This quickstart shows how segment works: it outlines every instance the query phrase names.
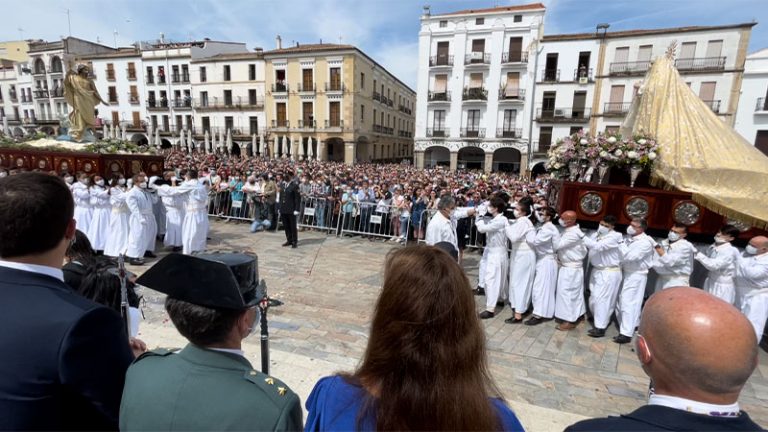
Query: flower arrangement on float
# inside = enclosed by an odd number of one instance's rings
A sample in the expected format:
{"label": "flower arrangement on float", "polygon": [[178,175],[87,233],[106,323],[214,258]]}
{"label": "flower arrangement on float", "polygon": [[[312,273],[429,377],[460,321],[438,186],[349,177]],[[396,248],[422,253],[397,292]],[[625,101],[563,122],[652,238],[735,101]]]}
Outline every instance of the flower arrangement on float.
{"label": "flower arrangement on float", "polygon": [[627,168],[630,172],[632,188],[639,174],[645,170],[651,170],[658,155],[659,146],[656,140],[649,136],[643,135],[638,135],[626,138],[619,134],[606,134],[600,133],[594,136],[581,130],[571,135],[560,139],[548,151],[547,169],[557,178],[566,178],[571,181],[590,182],[596,170],[601,184],[610,167]]}

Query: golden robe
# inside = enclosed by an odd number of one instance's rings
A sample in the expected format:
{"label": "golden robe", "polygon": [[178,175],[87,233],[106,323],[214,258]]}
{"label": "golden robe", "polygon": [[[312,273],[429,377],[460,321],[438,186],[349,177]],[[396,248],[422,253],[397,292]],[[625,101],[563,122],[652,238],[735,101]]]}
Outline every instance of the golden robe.
{"label": "golden robe", "polygon": [[87,128],[93,129],[95,125],[95,108],[102,100],[91,79],[82,76],[70,70],[66,75],[64,82],[65,97],[72,110],[69,115],[70,124],[69,135],[76,141],[81,141],[83,134]]}

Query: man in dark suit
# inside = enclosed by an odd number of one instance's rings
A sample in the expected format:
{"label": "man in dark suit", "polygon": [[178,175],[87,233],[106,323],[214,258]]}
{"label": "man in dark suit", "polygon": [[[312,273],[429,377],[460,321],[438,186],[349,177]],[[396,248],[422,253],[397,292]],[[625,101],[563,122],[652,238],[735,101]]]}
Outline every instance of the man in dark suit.
{"label": "man in dark suit", "polygon": [[280,211],[282,223],[285,231],[286,241],[282,246],[290,246],[297,249],[297,217],[299,213],[301,198],[298,184],[295,180],[292,172],[286,171],[284,174],[285,181],[280,185]]}
{"label": "man in dark suit", "polygon": [[749,321],[733,306],[699,289],[686,287],[666,289],[652,296],[645,305],[636,339],[636,351],[643,369],[651,379],[653,387],[648,404],[627,415],[581,421],[567,428],[567,432],[590,431],[754,431],[763,429],[751,420],[747,413],[739,409],[738,398],[744,385],[756,367],[758,360],[757,340]]}
{"label": "man in dark suit", "polygon": [[64,282],[61,269],[66,249],[75,236],[74,203],[66,184],[60,178],[40,173],[26,173],[0,179],[0,329],[0,342],[3,352],[0,356],[0,430],[85,430],[90,429],[117,430],[118,414],[125,373],[134,356],[129,345],[126,330],[118,314],[75,293]]}

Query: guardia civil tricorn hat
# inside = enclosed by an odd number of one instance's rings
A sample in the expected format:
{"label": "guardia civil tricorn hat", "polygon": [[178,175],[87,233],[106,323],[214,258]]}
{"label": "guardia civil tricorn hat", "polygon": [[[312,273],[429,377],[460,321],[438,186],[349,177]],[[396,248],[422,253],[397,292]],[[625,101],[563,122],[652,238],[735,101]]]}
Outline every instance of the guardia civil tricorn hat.
{"label": "guardia civil tricorn hat", "polygon": [[264,296],[266,289],[258,278],[258,265],[256,256],[237,253],[217,253],[194,255],[171,254],[165,257],[137,279],[136,283],[166,294],[172,298],[205,307],[232,309],[243,309],[257,305]]}

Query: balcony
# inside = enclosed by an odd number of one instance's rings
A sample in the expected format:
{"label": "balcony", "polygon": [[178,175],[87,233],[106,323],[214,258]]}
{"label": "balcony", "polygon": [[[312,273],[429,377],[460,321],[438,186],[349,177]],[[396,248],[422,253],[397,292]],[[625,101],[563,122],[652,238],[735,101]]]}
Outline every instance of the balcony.
{"label": "balcony", "polygon": [[472,53],[465,55],[465,59],[464,64],[467,65],[486,65],[490,64],[491,58],[491,53],[476,52],[472,52]]}
{"label": "balcony", "polygon": [[166,78],[163,74],[163,76],[158,76],[157,79],[157,84],[166,84]]}
{"label": "balcony", "polygon": [[377,101],[381,101],[381,94],[375,91],[374,91],[372,95],[372,99]]}
{"label": "balcony", "polygon": [[675,67],[681,72],[715,71],[724,69],[725,65],[726,57],[705,57],[703,58],[681,58],[675,60]]}
{"label": "balcony", "polygon": [[325,91],[328,92],[343,92],[346,90],[344,84],[339,82],[326,82],[325,85]]}
{"label": "balcony", "polygon": [[147,102],[147,109],[150,110],[167,110],[169,106],[168,100],[163,99],[163,100],[148,99]]}
{"label": "balcony", "polygon": [[521,63],[523,64],[528,63],[528,51],[524,52],[508,52],[502,54],[502,64],[517,63]]}
{"label": "balcony", "polygon": [[64,98],[64,88],[62,87],[58,87],[50,91],[50,96],[53,98]]}
{"label": "balcony", "polygon": [[193,102],[191,98],[192,97],[186,97],[182,98],[176,98],[172,101],[173,107],[180,110],[191,109],[192,109]]}
{"label": "balcony", "polygon": [[485,138],[485,129],[483,128],[471,127],[473,128],[460,128],[460,138]]}
{"label": "balcony", "polygon": [[271,92],[274,94],[281,94],[290,92],[289,85],[285,83],[276,83],[271,85]]}
{"label": "balcony", "polygon": [[755,108],[755,112],[758,113],[768,113],[768,100],[764,97],[762,98],[758,98],[756,102]]}
{"label": "balcony", "polygon": [[510,128],[506,127],[504,128],[498,128],[496,132],[496,138],[510,139],[521,138],[522,136],[522,128]]}
{"label": "balcony", "polygon": [[382,103],[386,105],[391,108],[394,106],[394,102],[392,99],[382,96]]}
{"label": "balcony", "polygon": [[609,75],[641,75],[645,73],[650,67],[651,63],[650,61],[636,61],[634,62],[618,62],[610,63],[609,68]]}
{"label": "balcony", "polygon": [[462,101],[487,101],[488,91],[481,87],[477,87],[473,88],[465,88],[462,95]]}
{"label": "balcony", "polygon": [[9,97],[11,101],[11,102],[15,103],[18,102],[18,97],[16,92],[9,92]]}
{"label": "balcony", "polygon": [[560,69],[546,69],[542,70],[542,82],[559,82],[560,80]]}
{"label": "balcony", "polygon": [[454,64],[454,55],[438,55],[436,56],[431,56],[429,60],[429,67],[439,67],[443,66],[452,67]]}
{"label": "balcony", "polygon": [[264,107],[264,102],[256,99],[249,98],[245,100],[239,97],[232,99],[214,97],[212,98],[196,99],[193,104],[194,108],[201,111],[226,110],[232,110],[255,109]]}
{"label": "balcony", "polygon": [[297,86],[297,92],[306,94],[309,93],[313,94],[316,93],[316,85],[313,83],[299,83]]}
{"label": "balcony", "polygon": [[631,102],[608,102],[604,103],[603,116],[606,117],[618,117],[626,115],[630,108]]}
{"label": "balcony", "polygon": [[702,101],[708,106],[709,106],[712,111],[716,114],[720,112],[720,105],[721,101],[719,100],[711,100],[707,101]]}
{"label": "balcony", "polygon": [[154,84],[155,82],[154,76],[152,75],[147,75],[145,78],[146,85],[147,84]]}
{"label": "balcony", "polygon": [[312,130],[316,129],[316,121],[314,120],[303,120],[303,119],[298,121],[298,129]]}
{"label": "balcony", "polygon": [[182,73],[181,78],[181,82],[184,83],[190,83],[190,77],[188,73]]}
{"label": "balcony", "polygon": [[111,69],[107,69],[106,72],[106,80],[109,81],[116,81],[116,77],[115,70]]}
{"label": "balcony", "polygon": [[534,141],[531,148],[534,158],[545,158],[548,156],[548,152],[551,146],[551,142],[544,142]]}
{"label": "balcony", "polygon": [[590,117],[590,108],[563,108],[545,109],[538,107],[536,114],[536,121],[540,122],[555,123],[561,122],[564,123],[580,123],[587,122]]}
{"label": "balcony", "polygon": [[110,104],[119,104],[118,98],[117,94],[109,94],[108,97],[107,102]]}
{"label": "balcony", "polygon": [[129,92],[127,95],[129,103],[132,105],[139,105],[140,103],[140,99],[138,94],[132,93]]}
{"label": "balcony", "polygon": [[271,121],[272,129],[276,130],[280,130],[287,131],[287,130],[290,126],[290,122],[287,120],[273,120]]}
{"label": "balcony", "polygon": [[403,105],[399,105],[398,109],[401,112],[408,115],[412,115],[412,110],[409,108]]}
{"label": "balcony", "polygon": [[45,76],[46,74],[46,70],[43,68],[37,68],[33,70],[32,75],[36,77]]}
{"label": "balcony", "polygon": [[398,132],[398,136],[402,138],[412,138],[412,132],[408,131],[402,131],[402,130]]}
{"label": "balcony", "polygon": [[62,71],[61,65],[57,65],[59,66],[53,67],[48,69],[48,73],[52,75],[59,75],[63,74],[63,69]]}
{"label": "balcony", "polygon": [[578,68],[574,70],[574,76],[573,81],[578,83],[585,84],[590,82],[594,82],[593,69],[591,68]]}
{"label": "balcony", "polygon": [[180,74],[172,74],[171,77],[171,82],[174,83],[179,83],[181,82],[181,78]]}
{"label": "balcony", "polygon": [[499,90],[498,96],[499,102],[521,102],[525,100],[525,89],[517,88],[509,87],[511,88],[503,88]]}
{"label": "balcony", "polygon": [[380,125],[374,124],[372,128],[375,133],[381,133],[382,131],[382,126]]}
{"label": "balcony", "polygon": [[137,80],[137,76],[136,69],[128,68],[126,68],[126,72],[127,80],[131,81],[135,81]]}
{"label": "balcony", "polygon": [[325,120],[324,125],[324,129],[329,130],[338,130],[340,131],[344,129],[344,121],[343,119],[339,119],[333,121]]}
{"label": "balcony", "polygon": [[49,98],[49,91],[46,89],[39,89],[34,91],[33,90],[34,98],[36,99]]}

